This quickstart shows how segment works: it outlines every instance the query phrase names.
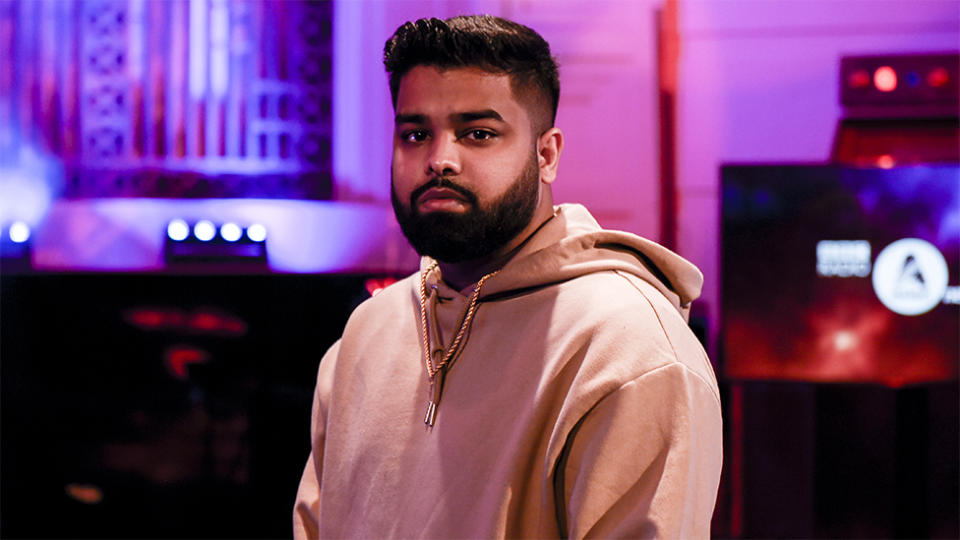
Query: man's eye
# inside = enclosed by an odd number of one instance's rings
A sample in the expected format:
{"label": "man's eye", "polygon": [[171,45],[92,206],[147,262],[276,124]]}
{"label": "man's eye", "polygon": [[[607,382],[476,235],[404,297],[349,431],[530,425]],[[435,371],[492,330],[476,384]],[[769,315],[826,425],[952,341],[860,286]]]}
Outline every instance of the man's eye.
{"label": "man's eye", "polygon": [[426,140],[428,136],[427,132],[424,130],[410,130],[402,133],[402,139],[407,142],[422,142]]}
{"label": "man's eye", "polygon": [[467,132],[466,137],[473,140],[482,141],[491,139],[495,137],[495,133],[487,130],[479,129],[475,129]]}

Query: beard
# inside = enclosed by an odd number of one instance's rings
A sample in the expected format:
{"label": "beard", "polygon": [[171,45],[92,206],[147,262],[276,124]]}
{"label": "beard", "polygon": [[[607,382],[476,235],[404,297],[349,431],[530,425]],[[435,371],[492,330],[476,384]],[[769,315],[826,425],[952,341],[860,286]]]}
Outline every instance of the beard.
{"label": "beard", "polygon": [[[500,197],[486,205],[480,203],[476,195],[468,189],[444,177],[435,178],[413,191],[406,206],[399,200],[391,182],[391,198],[396,217],[403,233],[418,254],[429,256],[441,262],[455,263],[483,258],[492,254],[517,236],[531,222],[538,203],[539,173],[538,161],[535,152],[517,178]],[[466,212],[458,213],[440,211],[421,214],[415,201],[426,191],[435,187],[450,188],[465,198],[469,208]]]}

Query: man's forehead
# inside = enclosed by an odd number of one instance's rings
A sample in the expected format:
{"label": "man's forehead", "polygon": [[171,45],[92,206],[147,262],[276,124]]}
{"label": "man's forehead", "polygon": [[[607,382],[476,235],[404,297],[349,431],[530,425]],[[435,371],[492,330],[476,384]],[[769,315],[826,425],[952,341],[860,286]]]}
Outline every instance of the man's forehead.
{"label": "man's forehead", "polygon": [[506,122],[520,121],[526,115],[526,111],[514,94],[510,76],[506,74],[491,73],[474,67],[442,68],[431,66],[415,66],[401,79],[397,99],[396,109],[397,119],[408,119],[418,116],[423,118],[444,117],[454,120],[468,121],[472,119],[490,118]]}

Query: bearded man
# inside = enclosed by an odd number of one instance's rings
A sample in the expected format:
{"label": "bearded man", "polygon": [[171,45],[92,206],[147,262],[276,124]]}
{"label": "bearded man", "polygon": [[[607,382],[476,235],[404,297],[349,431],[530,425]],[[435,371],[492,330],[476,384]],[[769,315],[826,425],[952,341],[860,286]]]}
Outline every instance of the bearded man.
{"label": "bearded man", "polygon": [[581,205],[554,205],[550,188],[557,176],[564,135],[554,124],[559,94],[557,67],[546,42],[530,28],[496,17],[474,16],[406,22],[385,44],[385,60],[395,112],[392,167],[392,203],[404,234],[422,257],[420,272],[392,285],[354,310],[341,338],[320,361],[312,420],[312,450],[303,474],[294,511],[295,538],[338,537],[367,538],[641,537],[708,538],[721,467],[721,414],[716,379],[708,358],[686,323],[690,302],[698,296],[703,276],[694,266],[657,244],[628,233],[603,230]]}

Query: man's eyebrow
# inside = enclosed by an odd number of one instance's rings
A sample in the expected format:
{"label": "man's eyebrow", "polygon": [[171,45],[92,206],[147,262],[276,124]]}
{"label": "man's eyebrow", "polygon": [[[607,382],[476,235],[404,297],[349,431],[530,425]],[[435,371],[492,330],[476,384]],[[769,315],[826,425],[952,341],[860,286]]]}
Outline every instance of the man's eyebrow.
{"label": "man's eyebrow", "polygon": [[492,109],[487,109],[485,110],[464,112],[454,115],[455,119],[461,122],[468,122],[483,119],[494,119],[502,122],[504,121],[501,115]]}
{"label": "man's eyebrow", "polygon": [[[492,119],[502,122],[504,121],[501,115],[493,109],[485,109],[487,110],[469,111],[453,114],[452,117],[454,121],[461,123],[484,119]],[[423,124],[427,123],[427,119],[426,115],[417,113],[398,113],[395,117],[395,125],[410,123],[415,124]]]}
{"label": "man's eyebrow", "polygon": [[418,114],[414,113],[410,114],[406,114],[400,113],[395,116],[395,124],[403,124],[407,123],[422,124],[426,123],[426,116],[422,114]]}

